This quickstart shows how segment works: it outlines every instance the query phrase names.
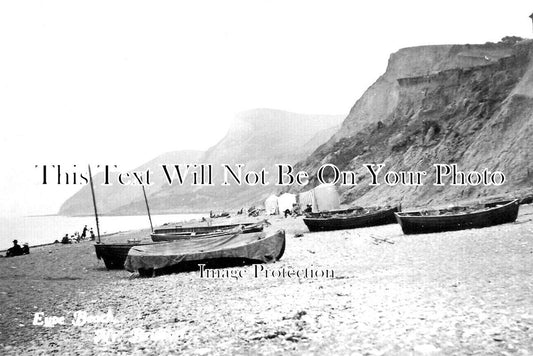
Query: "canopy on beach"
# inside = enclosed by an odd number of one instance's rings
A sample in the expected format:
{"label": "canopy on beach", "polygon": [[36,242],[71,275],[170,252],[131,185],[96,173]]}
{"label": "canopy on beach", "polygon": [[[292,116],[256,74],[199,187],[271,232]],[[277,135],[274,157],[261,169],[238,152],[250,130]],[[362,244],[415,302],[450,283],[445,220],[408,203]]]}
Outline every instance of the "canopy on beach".
{"label": "canopy on beach", "polygon": [[330,184],[321,184],[313,189],[300,193],[298,197],[299,204],[302,209],[306,209],[308,205],[312,205],[312,212],[316,212],[314,213],[325,211],[338,210],[340,206],[340,197],[337,190],[335,186]]}
{"label": "canopy on beach", "polygon": [[266,214],[271,215],[277,214],[279,213],[278,206],[278,198],[276,195],[272,194],[265,201],[265,208]]}
{"label": "canopy on beach", "polygon": [[318,210],[317,208],[313,189],[306,191],[298,194],[298,203],[300,207],[302,210],[306,209],[309,204],[312,208],[312,212],[317,212]]}
{"label": "canopy on beach", "polygon": [[288,193],[284,193],[278,197],[278,204],[279,212],[282,213],[286,211],[287,209],[291,211],[293,210],[293,204],[296,204],[296,197],[294,194]]}
{"label": "canopy on beach", "polygon": [[335,185],[329,184],[321,184],[313,189],[316,206],[316,212],[336,210],[340,208],[340,196]]}

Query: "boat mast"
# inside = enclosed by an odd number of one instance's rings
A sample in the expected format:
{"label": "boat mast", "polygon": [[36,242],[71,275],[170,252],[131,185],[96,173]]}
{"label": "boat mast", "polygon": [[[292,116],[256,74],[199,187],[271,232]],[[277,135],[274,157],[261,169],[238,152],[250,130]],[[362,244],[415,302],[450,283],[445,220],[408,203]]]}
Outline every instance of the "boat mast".
{"label": "boat mast", "polygon": [[98,239],[98,243],[102,242],[101,241],[100,235],[99,224],[97,209],[95,195],[94,189],[92,176],[91,169],[90,165],[88,165],[89,175],[90,184],[91,188],[92,197],[94,209],[96,222],[97,231]]}
{"label": "boat mast", "polygon": [[144,197],[147,210],[149,221],[150,221],[151,231],[153,234],[153,226],[150,211],[148,202],[145,190],[144,185],[141,185],[143,192]]}

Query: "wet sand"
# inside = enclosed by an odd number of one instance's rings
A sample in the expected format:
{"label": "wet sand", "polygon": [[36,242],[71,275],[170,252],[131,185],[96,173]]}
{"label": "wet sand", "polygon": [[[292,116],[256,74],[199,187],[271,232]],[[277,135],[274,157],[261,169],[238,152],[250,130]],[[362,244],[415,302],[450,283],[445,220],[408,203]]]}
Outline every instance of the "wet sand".
{"label": "wet sand", "polygon": [[[193,354],[352,354],[359,355],[436,354],[503,354],[524,355],[533,354],[533,205],[522,205],[517,222],[483,229],[424,235],[403,235],[399,225],[330,232],[308,233],[301,218],[271,218],[270,232],[281,227],[287,230],[287,246],[285,254],[279,262],[263,267],[273,274],[255,276],[255,265],[241,268],[242,278],[200,278],[198,271],[150,278],[141,278],[126,271],[106,271],[103,261],[97,260],[91,241],[70,245],[43,246],[31,250],[31,255],[0,259],[1,279],[0,286],[0,354]],[[48,327],[33,324],[35,315],[40,312],[47,316],[64,317],[65,324]],[[103,241],[120,241],[148,236],[148,230],[117,234]],[[75,314],[101,317],[80,325],[71,325]],[[301,278],[277,276],[292,270],[300,272]],[[319,276],[302,276],[305,269]],[[294,237],[296,232],[305,232],[303,237]]]}

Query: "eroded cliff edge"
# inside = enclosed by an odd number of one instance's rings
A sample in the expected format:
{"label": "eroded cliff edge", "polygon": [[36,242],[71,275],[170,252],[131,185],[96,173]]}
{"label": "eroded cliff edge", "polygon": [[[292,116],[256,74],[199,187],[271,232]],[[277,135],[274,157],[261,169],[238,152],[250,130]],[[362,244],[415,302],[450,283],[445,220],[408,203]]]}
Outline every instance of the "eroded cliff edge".
{"label": "eroded cliff edge", "polygon": [[[489,196],[516,195],[533,187],[533,138],[533,41],[525,40],[518,42],[488,43],[484,45],[452,45],[405,48],[391,55],[386,72],[372,85],[354,105],[339,131],[305,160],[298,164],[296,168],[308,171],[312,178],[311,185],[317,185],[316,172],[323,163],[331,163],[343,170],[355,171],[361,178],[357,185],[340,187],[344,203],[367,205],[401,203],[409,206],[453,202]],[[432,185],[433,177],[429,175],[422,186],[391,186],[384,184],[369,187],[370,174],[362,167],[362,163],[385,163],[385,170],[405,171],[422,170],[431,172],[434,163],[456,163],[461,170],[500,170],[508,177],[504,185],[497,187],[473,186],[454,187],[450,186],[438,187]],[[305,190],[310,187],[292,187],[293,191]]]}

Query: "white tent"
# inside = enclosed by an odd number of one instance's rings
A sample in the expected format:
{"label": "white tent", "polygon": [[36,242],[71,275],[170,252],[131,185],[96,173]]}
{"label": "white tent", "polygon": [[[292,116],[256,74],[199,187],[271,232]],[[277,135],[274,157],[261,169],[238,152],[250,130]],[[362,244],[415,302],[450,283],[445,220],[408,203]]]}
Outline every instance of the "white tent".
{"label": "white tent", "polygon": [[265,206],[266,214],[270,215],[277,214],[279,213],[278,206],[278,198],[276,195],[272,194],[265,201]]}
{"label": "white tent", "polygon": [[299,205],[301,210],[304,211],[307,207],[309,204],[312,208],[312,212],[317,212],[317,208],[315,199],[314,194],[314,190],[312,189],[307,191],[303,192],[298,195],[298,199]]}
{"label": "white tent", "polygon": [[287,209],[291,211],[292,213],[293,209],[293,204],[296,204],[296,196],[293,194],[287,193],[283,193],[278,199],[278,203],[279,211],[280,213],[284,213]]}
{"label": "white tent", "polygon": [[[316,206],[318,212],[322,211],[326,211],[335,210],[340,208],[340,197],[335,186],[331,184],[321,184],[313,189]],[[313,211],[315,211],[315,206],[313,206]]]}

